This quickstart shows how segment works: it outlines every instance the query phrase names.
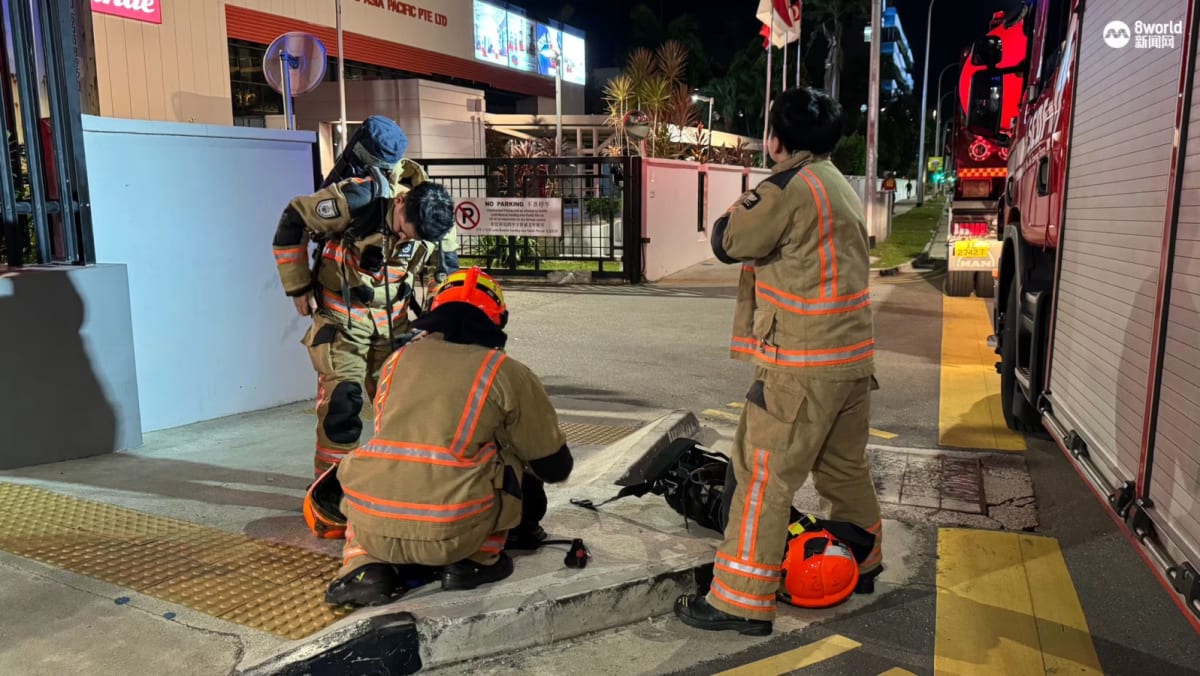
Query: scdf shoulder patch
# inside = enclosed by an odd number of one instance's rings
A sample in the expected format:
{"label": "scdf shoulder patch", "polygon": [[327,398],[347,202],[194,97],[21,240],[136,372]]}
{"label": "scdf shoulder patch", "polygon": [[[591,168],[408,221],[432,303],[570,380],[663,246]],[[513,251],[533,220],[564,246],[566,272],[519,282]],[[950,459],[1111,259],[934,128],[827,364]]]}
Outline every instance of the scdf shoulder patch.
{"label": "scdf shoulder patch", "polygon": [[318,216],[327,220],[336,220],[340,215],[335,199],[330,198],[321,201],[315,206],[315,211]]}
{"label": "scdf shoulder patch", "polygon": [[741,200],[740,205],[744,210],[752,210],[762,199],[756,191],[751,190],[745,194]]}
{"label": "scdf shoulder patch", "polygon": [[411,241],[404,244],[399,251],[397,255],[401,260],[408,260],[412,258],[414,253],[415,243]]}

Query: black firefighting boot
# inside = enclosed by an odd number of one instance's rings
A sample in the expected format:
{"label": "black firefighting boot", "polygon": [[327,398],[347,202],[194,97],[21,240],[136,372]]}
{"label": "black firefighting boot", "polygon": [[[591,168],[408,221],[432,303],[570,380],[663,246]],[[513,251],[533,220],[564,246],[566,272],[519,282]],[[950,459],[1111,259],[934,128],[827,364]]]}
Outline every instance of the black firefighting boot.
{"label": "black firefighting boot", "polygon": [[360,567],[332,583],[327,590],[325,597],[326,602],[332,605],[368,606],[383,605],[401,597],[408,590],[400,576],[392,565],[378,563],[371,563]]}
{"label": "black firefighting boot", "polygon": [[539,549],[548,536],[545,530],[539,526],[535,525],[531,528],[524,528],[519,526],[508,533],[505,548],[506,550],[525,551],[534,551]]}
{"label": "black firefighting boot", "polygon": [[861,573],[854,592],[856,594],[873,594],[875,589],[875,583],[877,578],[885,568],[881,565],[868,573]]}
{"label": "black firefighting boot", "polygon": [[510,576],[513,572],[514,568],[512,559],[507,553],[502,551],[497,562],[487,566],[468,560],[464,560],[446,567],[442,573],[442,589],[447,591],[464,590],[474,589],[481,585],[502,580]]}
{"label": "black firefighting boot", "polygon": [[773,629],[773,622],[766,620],[756,620],[743,618],[728,614],[710,605],[704,596],[693,594],[684,594],[675,601],[674,611],[678,618],[689,626],[710,631],[732,630],[744,635],[761,636],[771,635]]}

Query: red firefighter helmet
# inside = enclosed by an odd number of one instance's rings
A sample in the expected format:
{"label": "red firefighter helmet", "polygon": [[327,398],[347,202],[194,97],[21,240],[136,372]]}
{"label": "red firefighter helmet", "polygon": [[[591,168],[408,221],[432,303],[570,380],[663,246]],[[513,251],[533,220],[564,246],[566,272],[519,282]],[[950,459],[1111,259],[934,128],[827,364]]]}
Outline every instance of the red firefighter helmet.
{"label": "red firefighter helmet", "polygon": [[859,576],[858,564],[849,547],[838,540],[825,529],[808,532],[803,532],[789,540],[787,552],[783,564],[783,590],[779,595],[782,600],[791,605],[806,608],[825,608],[839,604],[852,594],[858,582]]}
{"label": "red firefighter helmet", "polygon": [[303,503],[303,515],[306,523],[315,535],[324,539],[344,539],[347,520],[340,510],[340,503],[343,493],[340,483],[336,475],[337,465],[333,465],[308,487]]}

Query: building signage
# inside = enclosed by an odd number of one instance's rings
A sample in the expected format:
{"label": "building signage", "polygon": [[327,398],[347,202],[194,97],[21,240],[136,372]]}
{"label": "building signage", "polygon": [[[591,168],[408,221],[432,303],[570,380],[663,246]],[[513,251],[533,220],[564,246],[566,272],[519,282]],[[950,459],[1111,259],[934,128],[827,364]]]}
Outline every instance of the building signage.
{"label": "building signage", "polygon": [[96,13],[105,14],[155,24],[162,24],[162,17],[160,0],[91,0],[91,10]]}
{"label": "building signage", "polygon": [[562,237],[562,207],[561,198],[509,198],[487,197],[483,198],[469,198],[456,200],[455,211],[455,221],[460,234],[478,236]]}
{"label": "building signage", "polygon": [[359,4],[363,4],[424,21],[431,24],[443,27],[447,27],[449,22],[446,15],[412,3],[395,0],[356,0]]}

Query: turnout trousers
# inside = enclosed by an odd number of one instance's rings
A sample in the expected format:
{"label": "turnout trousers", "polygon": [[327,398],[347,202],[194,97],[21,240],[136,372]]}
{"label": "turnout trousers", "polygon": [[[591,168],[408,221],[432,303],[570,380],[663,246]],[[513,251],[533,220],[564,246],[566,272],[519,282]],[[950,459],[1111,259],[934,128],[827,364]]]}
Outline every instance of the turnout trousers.
{"label": "turnout trousers", "polygon": [[[385,319],[368,317],[366,310],[354,309],[363,316],[351,318],[349,324],[346,317],[322,306],[314,315],[312,325],[303,340],[317,375],[316,428],[314,475],[319,476],[360,445],[365,427],[368,439],[374,415],[372,407],[382,366],[393,351]],[[406,324],[393,329],[397,337],[407,330]]]}
{"label": "turnout trousers", "polygon": [[875,380],[870,377],[843,381],[821,380],[759,367],[742,413],[731,454],[731,465],[736,481],[724,537],[716,556],[713,581],[706,601],[723,612],[748,619],[773,620],[776,614],[776,593],[780,590],[781,564],[785,553],[790,511],[796,493],[811,472],[817,492],[832,505],[829,519],[852,523],[876,535],[874,551],[860,565],[860,572],[869,573],[881,567],[881,514],[866,453],[869,432],[870,394]]}

